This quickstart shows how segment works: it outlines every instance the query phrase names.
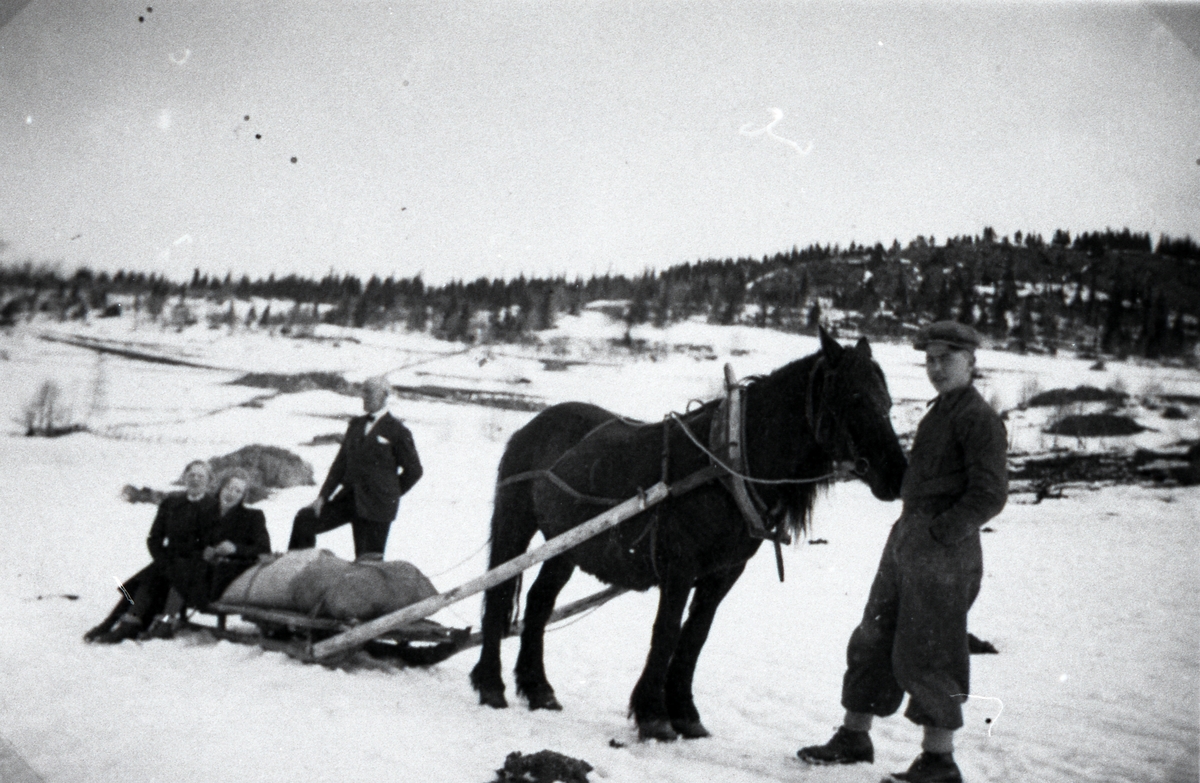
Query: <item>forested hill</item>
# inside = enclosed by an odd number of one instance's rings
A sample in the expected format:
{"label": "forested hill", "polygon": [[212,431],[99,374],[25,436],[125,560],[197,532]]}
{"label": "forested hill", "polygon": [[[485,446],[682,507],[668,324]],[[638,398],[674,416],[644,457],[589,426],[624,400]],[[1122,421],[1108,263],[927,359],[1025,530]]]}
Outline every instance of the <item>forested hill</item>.
{"label": "forested hill", "polygon": [[71,274],[33,263],[0,265],[0,327],[38,316],[62,319],[131,315],[178,327],[204,318],[213,328],[270,328],[299,332],[319,321],[365,328],[398,325],[464,342],[525,340],[554,325],[556,317],[598,303],[631,326],[643,323],[661,325],[698,316],[719,324],[741,323],[792,331],[813,330],[817,324],[875,336],[901,336],[929,320],[952,318],[975,325],[995,345],[1023,351],[1074,351],[1123,355],[1195,357],[1200,330],[1200,247],[1192,240],[1113,230],[1072,235],[1060,229],[1049,242],[1035,234],[998,237],[989,227],[980,235],[945,239],[918,236],[905,246],[812,245],[764,257],[698,261],[630,277],[478,279],[431,286],[416,278],[328,276],[318,280],[294,275],[253,280],[230,273],[221,280],[197,272],[186,283],[136,271],[95,272],[84,267]]}

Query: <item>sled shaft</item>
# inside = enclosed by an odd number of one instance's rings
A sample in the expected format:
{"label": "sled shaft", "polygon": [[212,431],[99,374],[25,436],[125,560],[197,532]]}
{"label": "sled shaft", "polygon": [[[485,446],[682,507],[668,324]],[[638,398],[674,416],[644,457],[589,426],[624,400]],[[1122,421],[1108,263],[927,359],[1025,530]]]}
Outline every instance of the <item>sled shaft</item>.
{"label": "sled shaft", "polygon": [[313,657],[319,661],[353,649],[389,631],[433,614],[445,607],[513,578],[532,566],[556,556],[665,500],[672,492],[664,482],[659,482],[644,492],[623,502],[586,522],[553,538],[537,548],[502,564],[479,577],[450,590],[355,627],[343,633],[313,645]]}
{"label": "sled shaft", "polygon": [[[546,624],[550,625],[598,607],[621,594],[627,592],[627,588],[622,588],[615,585],[556,609],[552,612]],[[477,631],[470,634],[467,641],[463,643],[461,649],[465,649],[481,645],[483,640],[483,631]],[[512,637],[519,636],[524,628],[523,622],[515,622],[509,630],[505,637]]]}

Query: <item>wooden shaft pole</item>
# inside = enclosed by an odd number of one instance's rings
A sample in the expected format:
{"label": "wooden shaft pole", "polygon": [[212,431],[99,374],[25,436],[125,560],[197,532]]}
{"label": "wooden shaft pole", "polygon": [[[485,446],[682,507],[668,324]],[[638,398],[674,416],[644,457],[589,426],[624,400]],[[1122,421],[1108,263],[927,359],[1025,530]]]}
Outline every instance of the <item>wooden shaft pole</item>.
{"label": "wooden shaft pole", "polygon": [[[628,589],[615,586],[608,586],[607,588],[561,607],[554,610],[547,621],[548,625],[570,618],[583,612],[600,606],[619,595],[625,593]],[[466,642],[461,645],[458,651],[481,645],[483,638],[483,634],[480,630],[470,634]],[[505,638],[518,636],[524,628],[523,622],[515,622],[509,631]]]}
{"label": "wooden shaft pole", "polygon": [[643,493],[627,500],[582,524],[555,537],[536,549],[514,558],[476,578],[450,590],[355,627],[343,633],[313,645],[313,657],[319,661],[353,649],[382,634],[404,625],[429,616],[449,605],[508,580],[534,565],[549,559],[610,528],[664,500],[670,495],[670,489],[665,483],[659,482]]}

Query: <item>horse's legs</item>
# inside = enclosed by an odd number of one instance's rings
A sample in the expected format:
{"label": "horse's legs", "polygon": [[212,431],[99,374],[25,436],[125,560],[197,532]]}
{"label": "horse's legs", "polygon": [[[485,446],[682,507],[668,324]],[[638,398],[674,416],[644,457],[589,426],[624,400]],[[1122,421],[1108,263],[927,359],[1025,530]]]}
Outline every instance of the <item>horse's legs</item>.
{"label": "horse's legs", "polygon": [[665,698],[666,673],[680,635],[680,624],[694,578],[690,570],[673,563],[675,567],[670,570],[660,587],[660,601],[653,629],[650,649],[642,674],[631,695],[630,710],[638,725],[640,739],[673,740],[677,738],[677,732],[672,728]]}
{"label": "horse's legs", "polygon": [[[515,577],[485,591],[483,605],[482,629],[483,639],[479,660],[469,676],[472,686],[480,693],[480,703],[495,708],[508,707],[504,694],[505,687],[501,671],[501,641],[509,629],[519,579]],[[492,543],[488,569],[496,567],[524,552],[537,529],[532,507],[531,493],[527,485],[508,488],[497,494],[492,523]]]}
{"label": "horse's legs", "polygon": [[515,670],[517,690],[528,698],[530,710],[542,709],[561,710],[561,706],[555,697],[554,691],[547,679],[544,668],[544,631],[558,595],[573,573],[575,566],[566,556],[561,555],[545,562],[527,595],[521,643]]}
{"label": "horse's legs", "polygon": [[745,567],[744,563],[732,568],[707,575],[697,580],[687,619],[682,629],[668,669],[665,687],[666,704],[673,728],[686,739],[710,736],[701,722],[692,694],[692,682],[697,661],[708,634],[718,606],[741,575]]}

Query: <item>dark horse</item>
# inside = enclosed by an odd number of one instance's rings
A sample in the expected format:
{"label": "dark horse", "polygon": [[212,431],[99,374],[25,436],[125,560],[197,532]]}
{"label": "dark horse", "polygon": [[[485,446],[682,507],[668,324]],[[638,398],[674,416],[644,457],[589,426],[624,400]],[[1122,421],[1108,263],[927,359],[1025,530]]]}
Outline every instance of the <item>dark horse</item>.
{"label": "dark horse", "polygon": [[[515,672],[518,692],[527,696],[530,709],[561,709],[543,668],[543,634],[555,600],[577,566],[607,583],[638,590],[659,586],[660,598],[648,657],[629,704],[643,740],[707,736],[692,696],[693,673],[717,608],[764,539],[752,534],[733,496],[727,474],[655,506],[545,562],[527,595],[524,627]],[[797,535],[805,530],[817,488],[832,481],[834,462],[850,461],[880,500],[896,499],[907,463],[889,419],[890,400],[885,379],[865,339],[846,349],[821,331],[821,350],[744,384],[744,468],[763,516],[777,531]],[[632,422],[594,405],[572,402],[546,409],[512,436],[501,459],[492,520],[489,568],[523,554],[538,529],[549,540],[660,481],[676,482],[712,465],[710,432],[720,399],[654,425]],[[515,578],[488,590],[484,598],[482,653],[470,677],[483,705],[506,707],[499,646],[514,617],[518,584]],[[688,596],[695,589],[686,623],[681,623]]]}

